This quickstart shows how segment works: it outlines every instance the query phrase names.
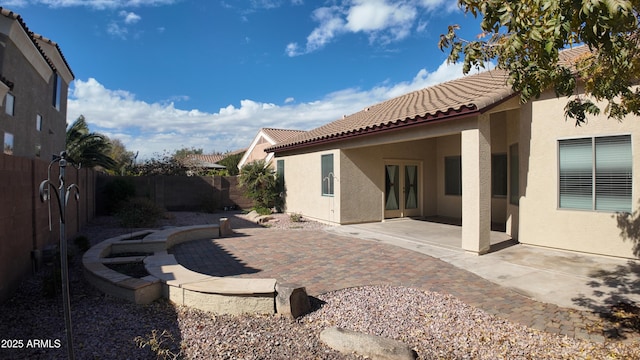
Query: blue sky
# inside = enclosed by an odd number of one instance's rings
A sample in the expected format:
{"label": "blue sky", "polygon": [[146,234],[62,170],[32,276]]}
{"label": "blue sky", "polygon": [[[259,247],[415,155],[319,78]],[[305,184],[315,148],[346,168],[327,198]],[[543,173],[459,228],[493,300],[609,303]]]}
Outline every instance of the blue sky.
{"label": "blue sky", "polygon": [[20,14],[30,29],[58,43],[76,77],[69,90],[68,123],[83,114],[92,130],[120,140],[141,159],[182,148],[201,148],[206,153],[229,151],[247,147],[260,128],[269,127],[308,130],[384,100],[421,88],[461,76],[461,65],[446,65],[446,55],[437,48],[438,39],[450,24],[461,24],[463,36],[472,39],[479,31],[478,20],[464,14],[452,0],[337,0],[330,1],[283,0],[4,0],[2,6]]}

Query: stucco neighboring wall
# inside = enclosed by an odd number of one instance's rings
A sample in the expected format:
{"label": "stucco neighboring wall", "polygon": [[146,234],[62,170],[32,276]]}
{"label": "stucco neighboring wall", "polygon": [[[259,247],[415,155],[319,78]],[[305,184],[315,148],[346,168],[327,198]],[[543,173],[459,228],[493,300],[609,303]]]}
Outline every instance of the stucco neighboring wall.
{"label": "stucco neighboring wall", "polygon": [[[246,159],[245,163],[250,163],[257,160],[261,160],[262,159],[266,161],[268,154],[263,151],[268,147],[272,146],[272,144],[262,138],[260,142],[253,147],[252,151],[248,155]],[[275,168],[273,164],[268,164],[273,168]]]}
{"label": "stucco neighboring wall", "polygon": [[[621,238],[615,213],[558,209],[558,139],[613,135],[631,134],[633,154],[633,210],[637,211],[640,185],[640,154],[637,150],[640,140],[640,118],[629,116],[621,122],[601,116],[590,116],[588,123],[576,128],[573,121],[564,119],[564,109],[566,98],[556,99],[554,95],[549,93],[522,109],[522,140],[520,144],[521,180],[520,219],[519,241],[522,243],[606,255],[633,258],[632,243]],[[532,115],[532,121],[528,121],[530,110]],[[530,131],[530,142],[527,135]]]}

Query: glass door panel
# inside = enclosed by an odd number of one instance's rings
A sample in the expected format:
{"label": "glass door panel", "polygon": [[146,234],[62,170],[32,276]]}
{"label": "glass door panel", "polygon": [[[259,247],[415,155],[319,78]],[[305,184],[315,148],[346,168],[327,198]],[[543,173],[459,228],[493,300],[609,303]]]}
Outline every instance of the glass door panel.
{"label": "glass door panel", "polygon": [[405,185],[404,191],[405,195],[405,200],[404,205],[405,209],[418,209],[418,165],[405,165],[405,177],[404,181]]}
{"label": "glass door panel", "polygon": [[385,210],[399,210],[399,184],[399,165],[386,165],[385,168]]}

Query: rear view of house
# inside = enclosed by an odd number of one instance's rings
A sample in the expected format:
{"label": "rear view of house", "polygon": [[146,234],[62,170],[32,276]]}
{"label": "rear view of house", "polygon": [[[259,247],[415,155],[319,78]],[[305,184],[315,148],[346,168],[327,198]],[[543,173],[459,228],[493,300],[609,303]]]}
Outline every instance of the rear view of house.
{"label": "rear view of house", "polygon": [[[462,249],[481,255],[489,250],[492,225],[525,244],[622,257],[633,257],[634,242],[620,236],[619,215],[637,210],[640,158],[634,155],[633,148],[640,140],[640,119],[629,115],[622,123],[602,116],[592,118],[587,125],[576,127],[572,121],[565,121],[564,110],[567,98],[557,98],[551,90],[538,99],[523,105],[507,83],[507,74],[496,70],[469,76],[413,92],[372,106],[269,148],[284,168],[287,211],[300,213],[326,223],[341,224],[376,222],[402,217],[436,217],[462,220]],[[587,50],[584,46],[562,52],[563,61],[569,61]]]}

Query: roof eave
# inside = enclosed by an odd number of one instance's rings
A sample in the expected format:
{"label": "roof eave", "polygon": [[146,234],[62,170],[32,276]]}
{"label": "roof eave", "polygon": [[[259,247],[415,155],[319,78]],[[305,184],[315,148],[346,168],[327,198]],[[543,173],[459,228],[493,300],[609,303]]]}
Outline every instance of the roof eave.
{"label": "roof eave", "polygon": [[452,109],[445,113],[439,112],[435,114],[426,114],[422,116],[417,116],[413,118],[405,118],[405,119],[355,130],[332,135],[292,144],[288,144],[281,146],[275,146],[265,149],[265,152],[272,152],[276,153],[306,148],[338,142],[353,138],[374,135],[384,132],[400,130],[429,123],[436,123],[464,118],[482,113],[485,109],[479,110],[474,106],[466,106],[456,110]]}

